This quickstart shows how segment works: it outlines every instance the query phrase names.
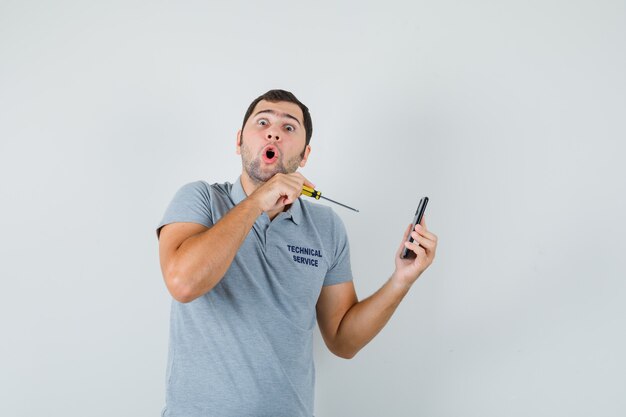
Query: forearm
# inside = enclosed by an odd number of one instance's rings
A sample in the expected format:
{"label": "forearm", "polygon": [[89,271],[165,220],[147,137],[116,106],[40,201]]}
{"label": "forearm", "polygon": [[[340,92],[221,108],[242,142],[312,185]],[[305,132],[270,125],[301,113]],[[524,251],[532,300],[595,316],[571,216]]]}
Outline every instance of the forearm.
{"label": "forearm", "polygon": [[396,281],[392,276],[381,288],[369,297],[355,304],[347,311],[338,328],[335,341],[335,347],[342,357],[351,358],[362,348],[374,338],[387,323],[411,287]]}
{"label": "forearm", "polygon": [[177,250],[172,265],[170,273],[172,285],[177,287],[182,300],[188,302],[210,291],[223,277],[233,260],[238,250],[248,234],[254,223],[262,211],[252,199],[246,199],[232,209],[209,229],[185,240]]}

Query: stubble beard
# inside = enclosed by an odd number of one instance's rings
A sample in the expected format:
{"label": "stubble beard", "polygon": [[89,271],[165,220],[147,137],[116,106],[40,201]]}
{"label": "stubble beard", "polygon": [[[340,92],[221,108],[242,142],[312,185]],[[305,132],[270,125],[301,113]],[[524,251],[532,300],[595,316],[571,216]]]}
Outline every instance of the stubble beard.
{"label": "stubble beard", "polygon": [[261,156],[253,156],[251,152],[243,143],[241,147],[242,164],[249,178],[257,185],[259,185],[266,182],[278,173],[287,174],[296,172],[296,171],[304,155],[296,155],[284,163],[282,153],[279,157],[278,161],[274,163],[271,169],[262,169],[263,163]]}

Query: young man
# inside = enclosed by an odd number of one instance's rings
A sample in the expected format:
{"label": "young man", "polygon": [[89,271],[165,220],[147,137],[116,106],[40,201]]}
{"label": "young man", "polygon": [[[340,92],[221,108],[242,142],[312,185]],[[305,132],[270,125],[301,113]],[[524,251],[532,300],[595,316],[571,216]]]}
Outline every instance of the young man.
{"label": "young man", "polygon": [[[305,166],[311,151],[312,124],[308,109],[291,92],[272,90],[256,99],[247,110],[242,128],[237,133],[236,152],[242,156],[242,174],[235,182],[211,185],[202,181],[187,184],[178,191],[157,229],[161,266],[166,285],[172,296],[166,404],[162,416],[233,416],[312,417],[315,379],[312,346],[313,332],[316,320],[329,351],[343,358],[350,359],[380,331],[417,278],[434,260],[438,237],[428,231],[423,223],[411,231],[408,226],[396,255],[394,273],[375,294],[359,303],[353,286],[348,243],[343,223],[329,207],[300,199],[303,185],[315,186],[296,170]],[[405,246],[417,255],[411,259],[402,259],[399,255]],[[405,243],[410,232],[416,243]]]}

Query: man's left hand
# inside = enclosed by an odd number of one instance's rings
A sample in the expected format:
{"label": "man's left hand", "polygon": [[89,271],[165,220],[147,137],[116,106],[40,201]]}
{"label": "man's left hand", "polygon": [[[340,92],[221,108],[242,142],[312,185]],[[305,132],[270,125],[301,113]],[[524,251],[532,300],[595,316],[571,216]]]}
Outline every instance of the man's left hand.
{"label": "man's left hand", "polygon": [[[395,270],[392,279],[405,286],[411,286],[421,274],[434,260],[438,239],[436,235],[428,231],[423,217],[421,224],[416,225],[414,231],[411,231],[411,223],[407,228],[399,248],[395,257]],[[404,259],[400,257],[402,252],[405,247],[409,249],[409,255]],[[413,238],[414,242],[408,242],[409,232]]]}

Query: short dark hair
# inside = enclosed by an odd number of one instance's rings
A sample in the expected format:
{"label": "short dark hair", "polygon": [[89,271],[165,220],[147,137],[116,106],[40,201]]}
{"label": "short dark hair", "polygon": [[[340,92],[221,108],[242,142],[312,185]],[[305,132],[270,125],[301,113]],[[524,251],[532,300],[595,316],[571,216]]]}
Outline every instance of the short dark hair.
{"label": "short dark hair", "polygon": [[279,89],[275,89],[269,91],[255,99],[248,108],[245,114],[242,126],[242,132],[246,123],[256,106],[262,99],[271,102],[277,102],[282,101],[294,103],[298,105],[302,111],[303,115],[303,120],[306,137],[306,145],[309,144],[312,134],[312,122],[309,110],[306,105],[299,101],[291,92]]}

